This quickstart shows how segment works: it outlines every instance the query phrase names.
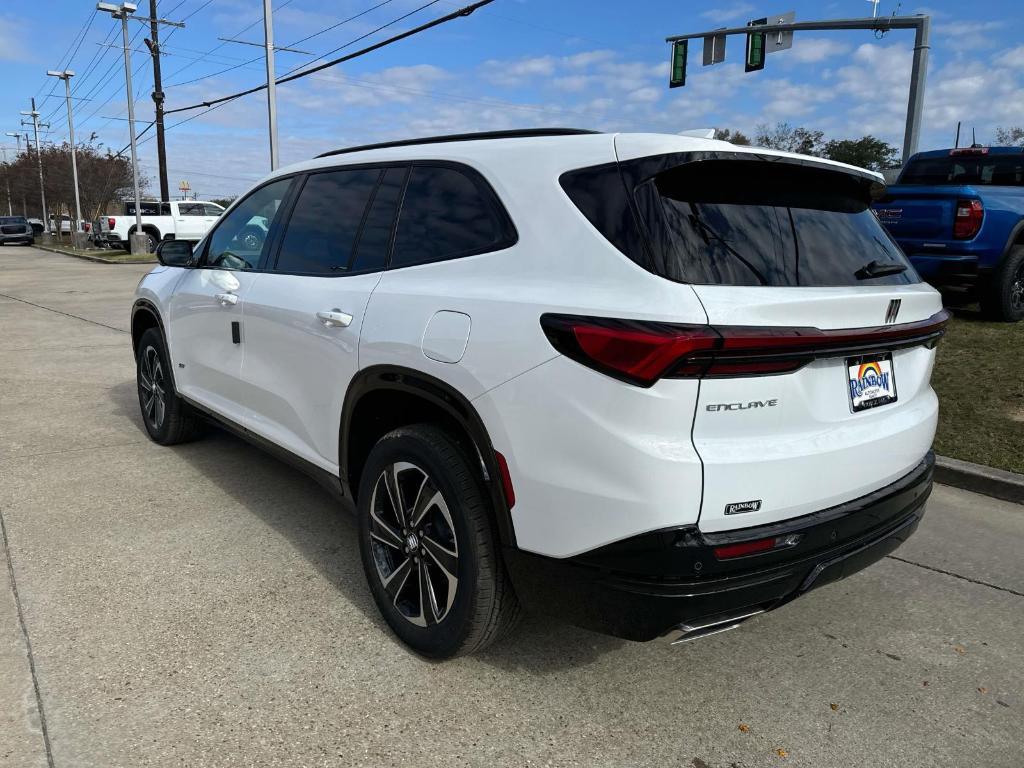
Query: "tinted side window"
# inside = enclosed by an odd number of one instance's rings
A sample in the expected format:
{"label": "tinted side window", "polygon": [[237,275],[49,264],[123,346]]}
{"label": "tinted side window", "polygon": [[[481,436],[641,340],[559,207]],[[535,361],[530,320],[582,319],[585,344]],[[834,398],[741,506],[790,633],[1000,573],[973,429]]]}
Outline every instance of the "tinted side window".
{"label": "tinted side window", "polygon": [[383,269],[387,261],[387,253],[401,191],[408,169],[404,167],[394,167],[386,170],[375,193],[360,234],[354,258],[349,267],[350,271],[371,271]]}
{"label": "tinted side window", "polygon": [[258,266],[267,241],[269,232],[278,210],[291,184],[292,179],[281,179],[258,189],[241,202],[226,216],[221,220],[211,234],[203,266],[240,270],[253,269]]}
{"label": "tinted side window", "polygon": [[276,265],[278,271],[311,274],[335,274],[348,269],[367,205],[381,175],[380,169],[352,169],[313,174],[307,179],[289,220]]}
{"label": "tinted side window", "polygon": [[497,202],[482,180],[475,179],[463,171],[448,167],[416,166],[412,169],[402,204],[391,263],[392,268],[465,256],[506,247],[514,241],[514,234],[510,235],[511,224],[499,212]]}

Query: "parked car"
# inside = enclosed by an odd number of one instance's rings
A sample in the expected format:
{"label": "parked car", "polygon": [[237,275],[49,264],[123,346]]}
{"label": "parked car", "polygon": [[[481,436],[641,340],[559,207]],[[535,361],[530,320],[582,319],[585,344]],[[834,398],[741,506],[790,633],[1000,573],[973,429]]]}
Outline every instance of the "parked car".
{"label": "parked car", "polygon": [[[142,232],[148,237],[150,253],[154,251],[161,239],[177,239],[196,242],[202,238],[223,212],[223,208],[215,203],[203,201],[174,201],[166,202],[142,201],[140,205],[142,217]],[[125,201],[123,216],[100,216],[93,224],[93,238],[96,243],[116,248],[127,248],[129,235],[136,232],[135,201]]]}
{"label": "parked car", "polygon": [[[549,611],[583,626],[632,640],[690,639],[724,630],[862,568],[895,549],[918,527],[931,488],[937,400],[928,380],[948,315],[868,209],[881,181],[878,174],[829,161],[690,137],[549,129],[442,137],[340,150],[275,172],[234,203],[199,244],[163,241],[157,267],[139,283],[131,321],[141,413],[150,438],[165,446],[198,437],[203,420],[213,420],[294,462],[355,506],[364,571],[379,609],[394,632],[420,654],[443,658],[480,649],[508,630],[521,608]],[[244,236],[254,216],[267,217],[270,235],[256,248]]]}
{"label": "parked car", "polygon": [[1024,319],[1024,147],[972,147],[919,152],[910,159],[898,179],[874,207],[879,218],[901,246],[920,274],[935,286],[968,286],[989,318],[1012,322]]}
{"label": "parked car", "polygon": [[33,245],[35,234],[32,226],[26,218],[21,216],[8,216],[6,217],[0,217],[0,245],[5,245],[9,243],[17,243]]}

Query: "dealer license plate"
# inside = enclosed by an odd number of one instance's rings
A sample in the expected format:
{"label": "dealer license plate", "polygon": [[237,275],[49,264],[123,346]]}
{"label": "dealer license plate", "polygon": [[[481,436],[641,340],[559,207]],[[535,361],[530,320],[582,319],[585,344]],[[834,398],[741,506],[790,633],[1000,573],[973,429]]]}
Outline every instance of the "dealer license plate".
{"label": "dealer license plate", "polygon": [[848,358],[846,362],[848,375],[848,393],[852,411],[857,412],[891,403],[897,401],[897,394],[892,355],[887,353],[880,355],[874,355]]}

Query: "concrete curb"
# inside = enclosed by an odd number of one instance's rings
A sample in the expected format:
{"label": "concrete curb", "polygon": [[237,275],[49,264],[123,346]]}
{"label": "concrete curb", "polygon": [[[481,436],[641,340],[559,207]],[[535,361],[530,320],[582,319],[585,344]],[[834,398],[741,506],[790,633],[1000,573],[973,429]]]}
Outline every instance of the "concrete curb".
{"label": "concrete curb", "polygon": [[80,253],[76,253],[70,250],[47,245],[35,244],[33,247],[41,250],[99,263],[112,264],[142,264],[157,263],[156,257],[145,260],[117,261],[97,256]]}
{"label": "concrete curb", "polygon": [[935,482],[979,493],[1019,504],[1024,504],[1024,475],[943,456],[937,456],[934,474]]}

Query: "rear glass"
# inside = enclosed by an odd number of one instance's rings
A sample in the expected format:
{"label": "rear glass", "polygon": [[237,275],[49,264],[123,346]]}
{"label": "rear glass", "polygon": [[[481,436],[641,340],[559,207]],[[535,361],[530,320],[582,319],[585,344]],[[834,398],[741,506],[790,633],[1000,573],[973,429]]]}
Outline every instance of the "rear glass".
{"label": "rear glass", "polygon": [[1024,186],[1024,154],[995,155],[930,157],[919,158],[910,162],[897,183],[912,185],[969,185]]}
{"label": "rear glass", "polygon": [[769,286],[834,286],[903,284],[920,281],[900,250],[869,209],[875,182],[868,178],[806,164],[755,159],[707,159],[678,163],[679,155],[670,161],[646,159],[563,174],[563,187],[589,220],[621,251],[648,270],[673,281],[699,284]]}

